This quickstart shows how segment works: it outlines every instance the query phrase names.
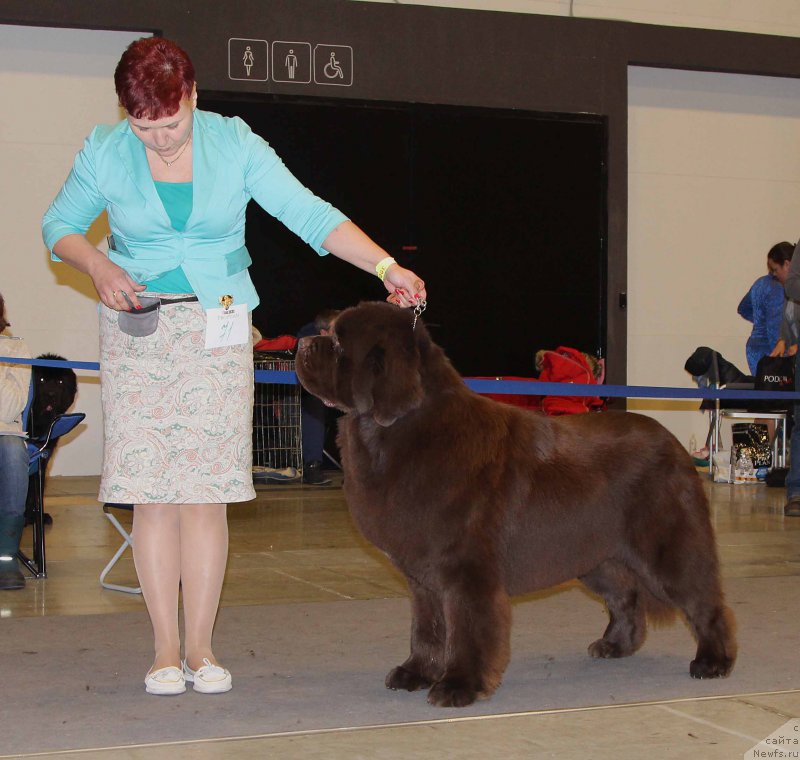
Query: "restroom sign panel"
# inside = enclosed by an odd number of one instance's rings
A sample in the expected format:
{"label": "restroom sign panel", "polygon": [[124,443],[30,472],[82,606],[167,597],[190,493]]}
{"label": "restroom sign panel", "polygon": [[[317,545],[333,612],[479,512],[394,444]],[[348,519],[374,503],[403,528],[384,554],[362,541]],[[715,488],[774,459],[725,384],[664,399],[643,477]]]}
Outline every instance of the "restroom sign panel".
{"label": "restroom sign panel", "polygon": [[229,78],[233,80],[256,81],[267,81],[269,72],[269,55],[268,44],[267,40],[238,38],[229,38],[228,45],[229,60],[228,65]]}
{"label": "restroom sign panel", "polygon": [[353,48],[349,46],[337,45],[317,44],[314,49],[314,83],[323,85],[348,86],[353,85]]}
{"label": "restroom sign panel", "polygon": [[311,44],[306,42],[296,42],[274,41],[272,45],[272,80],[278,82],[307,84],[311,82],[312,74],[312,55]]}

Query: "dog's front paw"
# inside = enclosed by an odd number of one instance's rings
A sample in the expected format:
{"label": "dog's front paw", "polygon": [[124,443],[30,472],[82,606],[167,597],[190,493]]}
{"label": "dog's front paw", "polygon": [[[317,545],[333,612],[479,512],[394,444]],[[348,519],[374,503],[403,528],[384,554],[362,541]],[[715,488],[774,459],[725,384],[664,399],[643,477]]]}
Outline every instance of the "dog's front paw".
{"label": "dog's front paw", "polygon": [[694,678],[702,679],[727,677],[733,668],[733,660],[727,658],[720,661],[715,661],[703,659],[695,659],[690,664],[690,675]]}
{"label": "dog's front paw", "polygon": [[386,687],[393,690],[401,690],[414,691],[429,687],[432,682],[420,674],[408,670],[402,666],[397,666],[388,673],[385,680]]}
{"label": "dog's front paw", "polygon": [[588,648],[588,652],[591,657],[603,659],[618,658],[623,656],[621,649],[618,645],[601,638],[592,643]]}
{"label": "dog's front paw", "polygon": [[459,679],[446,679],[436,683],[430,690],[428,694],[427,701],[434,706],[445,707],[465,707],[475,702],[479,695],[479,691],[475,688],[468,685]]}

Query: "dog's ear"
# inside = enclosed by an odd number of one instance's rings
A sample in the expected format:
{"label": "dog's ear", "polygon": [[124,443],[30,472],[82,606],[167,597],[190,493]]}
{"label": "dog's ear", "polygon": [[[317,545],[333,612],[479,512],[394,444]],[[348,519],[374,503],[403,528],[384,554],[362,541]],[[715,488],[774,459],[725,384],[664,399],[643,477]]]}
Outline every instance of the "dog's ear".
{"label": "dog's ear", "polygon": [[423,397],[423,392],[419,370],[419,357],[412,343],[408,345],[400,345],[390,340],[378,343],[369,350],[353,379],[353,396],[357,411],[362,414],[370,414],[379,425],[386,427],[391,425],[398,419],[419,406]]}

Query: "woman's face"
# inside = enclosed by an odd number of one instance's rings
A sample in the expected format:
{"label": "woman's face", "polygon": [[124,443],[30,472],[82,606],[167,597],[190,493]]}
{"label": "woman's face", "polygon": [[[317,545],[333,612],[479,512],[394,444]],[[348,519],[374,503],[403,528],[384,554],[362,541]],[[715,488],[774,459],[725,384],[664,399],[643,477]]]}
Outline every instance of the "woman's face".
{"label": "woman's face", "polygon": [[768,257],[768,268],[771,275],[783,285],[786,281],[789,272],[791,261],[789,260],[779,263]]}
{"label": "woman's face", "polygon": [[191,135],[193,124],[193,113],[196,102],[196,96],[193,92],[192,97],[183,99],[180,104],[178,111],[173,115],[153,120],[145,118],[134,118],[128,114],[127,118],[133,132],[142,142],[146,148],[160,155],[163,159],[168,160],[179,152]]}

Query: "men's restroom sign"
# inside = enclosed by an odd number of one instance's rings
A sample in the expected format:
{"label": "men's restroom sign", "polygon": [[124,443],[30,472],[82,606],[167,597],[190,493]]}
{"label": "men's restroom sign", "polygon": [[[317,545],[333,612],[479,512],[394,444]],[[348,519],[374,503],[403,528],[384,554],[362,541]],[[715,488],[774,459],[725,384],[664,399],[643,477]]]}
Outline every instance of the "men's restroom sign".
{"label": "men's restroom sign", "polygon": [[274,41],[272,45],[272,78],[274,82],[297,83],[307,84],[311,82],[312,62],[312,54],[310,42],[296,42]]}
{"label": "men's restroom sign", "polygon": [[314,83],[324,85],[352,86],[353,82],[353,48],[349,46],[317,44],[314,49]]}
{"label": "men's restroom sign", "polygon": [[229,78],[233,80],[258,81],[267,81],[269,72],[269,54],[267,41],[255,39],[230,38],[228,44],[229,60],[228,64]]}

